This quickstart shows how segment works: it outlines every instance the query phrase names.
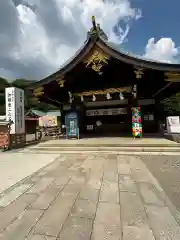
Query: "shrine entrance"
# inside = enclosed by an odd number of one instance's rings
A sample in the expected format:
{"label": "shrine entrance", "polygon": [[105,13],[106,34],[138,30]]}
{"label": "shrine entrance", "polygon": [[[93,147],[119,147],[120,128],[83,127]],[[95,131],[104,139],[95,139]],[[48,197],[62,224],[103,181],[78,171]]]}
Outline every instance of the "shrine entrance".
{"label": "shrine entrance", "polygon": [[104,136],[122,136],[131,134],[131,128],[132,130],[131,122],[131,118],[130,113],[127,108],[113,108],[109,108],[91,109],[87,109],[85,113],[86,113],[85,120],[86,129],[86,133],[94,134]]}
{"label": "shrine entrance", "polygon": [[148,60],[123,51],[120,46],[108,41],[108,37],[96,22],[93,16],[92,21],[93,26],[88,33],[83,47],[77,52],[73,58],[58,71],[51,75],[35,83],[27,90],[31,92],[33,97],[40,101],[55,105],[60,108],[62,125],[65,126],[65,117],[67,113],[76,112],[78,117],[78,124],[80,136],[84,134],[98,134],[102,136],[111,134],[128,135],[135,137],[141,137],[143,133],[156,133],[159,131],[158,124],[160,116],[159,112],[159,108],[161,100],[180,91],[180,86],[179,82],[180,76],[180,65],[163,63]]}

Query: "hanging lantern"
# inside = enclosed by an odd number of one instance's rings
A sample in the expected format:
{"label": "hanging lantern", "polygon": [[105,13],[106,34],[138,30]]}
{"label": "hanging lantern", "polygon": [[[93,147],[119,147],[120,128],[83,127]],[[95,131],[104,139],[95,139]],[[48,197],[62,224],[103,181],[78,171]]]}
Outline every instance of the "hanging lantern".
{"label": "hanging lantern", "polygon": [[84,102],[84,98],[82,94],[81,97],[81,102]]}
{"label": "hanging lantern", "polygon": [[119,95],[120,100],[124,100],[124,97],[121,91]]}
{"label": "hanging lantern", "polygon": [[93,94],[92,101],[96,101],[96,96],[94,95]]}
{"label": "hanging lantern", "polygon": [[107,93],[106,96],[107,100],[113,99],[112,98],[111,96],[110,93]]}

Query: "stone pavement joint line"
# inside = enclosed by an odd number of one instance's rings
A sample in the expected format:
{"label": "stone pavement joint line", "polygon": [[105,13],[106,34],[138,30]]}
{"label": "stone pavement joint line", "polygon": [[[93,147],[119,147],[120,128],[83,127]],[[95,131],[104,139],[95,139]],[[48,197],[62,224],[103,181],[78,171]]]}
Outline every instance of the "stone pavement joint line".
{"label": "stone pavement joint line", "polygon": [[51,156],[46,154],[27,154],[8,152],[6,153],[1,153],[0,162],[0,197],[7,192],[16,187],[26,180],[27,181],[31,178],[32,180],[32,175],[35,175],[45,167],[50,164],[51,165],[54,161],[58,160],[59,161],[63,161],[63,157],[59,158],[59,154],[51,154]]}
{"label": "stone pavement joint line", "polygon": [[180,227],[172,213],[171,208],[160,185],[152,175],[141,160],[140,156],[117,155],[112,153],[106,154],[98,153],[100,154],[83,154],[79,155],[65,154],[63,159],[54,162],[35,174],[28,180],[29,184],[25,181],[15,188],[3,196],[0,200],[0,240],[63,240],[102,240],[106,239],[113,240],[155,240],[168,239],[178,240],[180,235]]}

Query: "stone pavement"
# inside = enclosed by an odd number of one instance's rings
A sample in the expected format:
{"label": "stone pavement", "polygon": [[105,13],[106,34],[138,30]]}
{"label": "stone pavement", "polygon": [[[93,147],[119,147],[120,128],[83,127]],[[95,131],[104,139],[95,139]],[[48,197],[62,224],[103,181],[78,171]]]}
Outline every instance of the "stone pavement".
{"label": "stone pavement", "polygon": [[32,153],[25,154],[14,152],[0,152],[0,193],[8,188],[12,186],[26,177],[30,175],[49,164],[53,162],[55,158],[60,155],[55,154],[51,154],[51,156],[46,154],[30,154]]}
{"label": "stone pavement", "polygon": [[164,191],[168,197],[180,213],[180,157],[172,155],[171,157],[165,156],[151,156],[153,155],[146,156],[142,156],[141,154],[141,159],[146,165],[148,169],[154,176],[159,182]]}
{"label": "stone pavement", "polygon": [[178,240],[180,235],[180,227],[178,223],[178,215],[174,212],[173,207],[167,198],[159,184],[151,174],[138,156],[126,156],[114,154],[95,154],[87,155],[83,154],[79,155],[68,154],[59,157],[58,159],[38,173],[20,184],[0,198],[0,240],[20,240],[24,239],[33,240],[53,240],[57,239],[62,240],[138,240]]}

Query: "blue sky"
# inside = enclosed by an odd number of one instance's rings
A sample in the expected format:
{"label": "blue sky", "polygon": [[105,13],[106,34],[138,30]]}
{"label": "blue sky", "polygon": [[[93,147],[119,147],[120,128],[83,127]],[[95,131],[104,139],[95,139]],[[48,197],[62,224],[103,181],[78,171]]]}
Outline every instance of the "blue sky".
{"label": "blue sky", "polygon": [[[172,63],[180,63],[180,30],[177,25],[180,21],[180,0],[166,1],[168,0],[0,0],[0,76],[8,78],[10,80],[17,78],[24,78],[28,79],[39,80],[53,73],[59,69],[63,63],[73,56],[76,51],[81,47],[86,39],[87,32],[92,26],[91,19],[92,15],[96,16],[97,22],[101,24],[102,29],[107,33],[110,41],[115,43],[125,50],[156,61]],[[114,26],[118,26],[118,36],[113,32]]]}
{"label": "blue sky", "polygon": [[170,1],[164,0],[134,0],[131,5],[142,9],[142,18],[135,22],[133,22],[133,25],[129,32],[128,37],[128,42],[123,44],[125,48],[133,52],[135,52],[141,55],[143,54],[144,48],[150,38],[153,37],[158,40],[164,37],[167,38],[171,38],[175,42],[177,46],[180,46],[180,29],[179,25],[180,21],[180,0],[174,0]]}

